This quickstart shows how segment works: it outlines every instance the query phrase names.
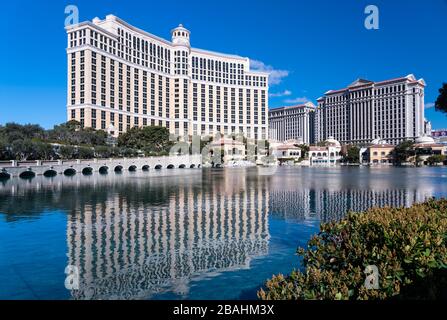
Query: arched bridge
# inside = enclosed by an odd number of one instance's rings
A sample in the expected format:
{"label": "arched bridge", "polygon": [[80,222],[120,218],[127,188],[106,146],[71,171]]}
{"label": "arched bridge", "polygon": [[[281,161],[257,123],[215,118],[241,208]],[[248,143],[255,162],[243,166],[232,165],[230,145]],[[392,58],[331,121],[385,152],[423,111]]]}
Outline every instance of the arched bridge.
{"label": "arched bridge", "polygon": [[107,173],[118,173],[124,171],[144,171],[155,170],[174,169],[201,168],[201,155],[184,155],[182,156],[148,157],[146,158],[124,158],[102,159],[78,160],[66,160],[46,161],[42,160],[21,162],[15,160],[4,162],[0,162],[0,178],[20,177],[24,178],[31,177],[38,175],[53,176],[59,174],[70,175],[81,174],[88,175],[96,172],[104,174]]}

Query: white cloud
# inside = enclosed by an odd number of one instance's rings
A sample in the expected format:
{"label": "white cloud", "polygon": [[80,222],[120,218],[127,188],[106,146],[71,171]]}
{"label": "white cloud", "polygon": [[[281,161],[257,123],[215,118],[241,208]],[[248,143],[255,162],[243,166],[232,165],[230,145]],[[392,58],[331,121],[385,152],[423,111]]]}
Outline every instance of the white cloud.
{"label": "white cloud", "polygon": [[270,92],[269,97],[280,97],[289,96],[293,93],[289,90],[283,90],[285,91],[275,93],[271,93]]}
{"label": "white cloud", "polygon": [[298,98],[290,99],[286,99],[284,102],[288,104],[304,104],[310,101],[307,97],[296,97]]}
{"label": "white cloud", "polygon": [[273,67],[262,62],[257,60],[250,60],[250,66],[252,70],[257,71],[269,73],[269,84],[272,85],[276,85],[280,83],[281,83],[282,79],[288,76],[289,75],[289,71],[285,70],[280,70],[273,68]]}
{"label": "white cloud", "polygon": [[425,103],[425,108],[428,109],[435,107],[435,103]]}

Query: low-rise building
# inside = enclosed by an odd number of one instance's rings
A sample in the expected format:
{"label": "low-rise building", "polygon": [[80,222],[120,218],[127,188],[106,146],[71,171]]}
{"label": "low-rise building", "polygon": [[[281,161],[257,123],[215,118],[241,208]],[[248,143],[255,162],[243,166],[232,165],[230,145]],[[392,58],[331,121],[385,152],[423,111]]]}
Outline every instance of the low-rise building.
{"label": "low-rise building", "polygon": [[280,145],[273,148],[272,154],[277,160],[281,162],[292,161],[298,161],[301,157],[301,149],[297,146],[294,144],[289,144],[285,143]]}
{"label": "low-rise building", "polygon": [[440,143],[436,143],[433,137],[427,136],[422,136],[417,138],[414,146],[415,152],[420,161],[427,165],[427,159],[432,156],[436,155],[440,155],[447,156],[447,145]]}
{"label": "low-rise building", "polygon": [[330,166],[335,165],[342,159],[340,154],[341,150],[341,146],[339,142],[332,137],[330,137],[324,142],[324,146],[311,146],[309,149],[309,160],[311,166]]}
{"label": "low-rise building", "polygon": [[362,150],[360,158],[360,162],[364,164],[377,165],[392,164],[393,160],[392,151],[394,150],[394,146],[390,144],[386,141],[378,138],[374,140],[370,143],[372,144]]}
{"label": "low-rise building", "polygon": [[[241,141],[223,137],[219,139],[210,143],[210,151],[212,158],[212,164],[215,165],[219,164],[222,165],[231,161],[241,161],[246,159],[246,148],[244,143]],[[221,158],[219,159],[217,158],[220,153]],[[216,160],[221,160],[220,163]]]}

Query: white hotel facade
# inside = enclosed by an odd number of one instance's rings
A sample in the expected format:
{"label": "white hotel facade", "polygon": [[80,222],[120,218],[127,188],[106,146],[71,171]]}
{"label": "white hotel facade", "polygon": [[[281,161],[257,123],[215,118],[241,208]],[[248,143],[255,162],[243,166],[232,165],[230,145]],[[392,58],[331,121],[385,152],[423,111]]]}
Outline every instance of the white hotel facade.
{"label": "white hotel facade", "polygon": [[411,73],[409,76],[377,82],[359,79],[346,88],[338,90],[331,90],[325,93],[324,97],[319,98],[315,119],[316,142],[325,141],[331,136],[343,144],[368,144],[379,137],[394,145],[406,140],[414,140],[428,132],[430,125],[425,119],[424,95],[425,83],[423,79],[417,80]]}
{"label": "white hotel facade", "polygon": [[68,41],[68,87],[67,116],[68,120],[77,120],[85,127],[105,130],[116,136],[135,126],[165,126],[174,134],[184,137],[195,135],[207,135],[241,133],[248,138],[263,139],[268,138],[268,73],[250,71],[250,63],[248,58],[197,49],[190,46],[190,32],[181,25],[172,30],[172,41],[165,40],[137,28],[112,15],[108,15],[105,20],[95,19],[91,22],[85,22],[67,27]]}
{"label": "white hotel facade", "polygon": [[415,140],[419,137],[431,134],[431,124],[425,118],[424,93],[426,84],[422,78],[418,80],[411,74],[405,77],[377,82],[361,79],[357,80],[344,89],[327,91],[323,97],[319,98],[317,108],[311,104],[271,109],[269,113],[270,129],[269,134],[271,139],[283,142],[290,139],[303,139],[304,143],[309,144],[335,139],[342,144],[368,145],[374,140],[378,138],[385,140],[391,144],[396,145],[405,140]]}
{"label": "white hotel facade", "polygon": [[289,140],[298,140],[307,145],[314,143],[314,139],[315,135],[314,130],[314,119],[316,106],[310,102],[302,105],[290,106],[270,109],[269,114],[269,138],[274,140],[283,142]]}

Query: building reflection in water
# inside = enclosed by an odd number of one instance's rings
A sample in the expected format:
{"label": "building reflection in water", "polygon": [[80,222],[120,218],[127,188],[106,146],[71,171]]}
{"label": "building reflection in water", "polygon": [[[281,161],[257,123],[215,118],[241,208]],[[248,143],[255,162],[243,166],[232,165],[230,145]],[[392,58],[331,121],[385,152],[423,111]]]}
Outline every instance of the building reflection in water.
{"label": "building reflection in water", "polygon": [[322,190],[318,191],[314,190],[288,191],[272,191],[270,194],[270,209],[272,214],[288,220],[301,220],[315,219],[327,222],[342,219],[348,211],[360,212],[373,207],[383,207],[387,206],[396,207],[406,207],[416,202],[421,202],[432,196],[432,194],[426,194],[425,196],[419,192],[410,192],[406,190],[384,190],[380,191],[368,190],[357,190],[335,191]]}
{"label": "building reflection in water", "polygon": [[[299,178],[293,175],[285,175],[281,177],[274,177],[270,184],[270,214],[287,220],[302,221],[310,219],[314,219],[326,222],[342,219],[348,211],[361,212],[373,207],[407,207],[417,202],[421,202],[436,195],[437,191],[441,194],[445,194],[447,190],[445,185],[438,190],[433,182],[413,175],[409,177],[405,175],[391,175],[374,179],[372,175],[367,175],[361,179],[357,177],[341,176],[332,172],[326,172],[324,179],[317,179],[318,171],[313,172],[312,176],[306,176],[308,172],[300,172]],[[338,174],[339,169],[334,169]]]}
{"label": "building reflection in water", "polygon": [[69,265],[78,267],[80,278],[80,290],[72,290],[73,299],[129,299],[149,298],[155,294],[169,291],[185,296],[189,289],[190,281],[227,270],[249,268],[251,258],[267,255],[269,239],[268,214],[269,195],[262,181],[247,182],[243,175],[238,177],[222,177],[223,183],[206,186],[203,190],[195,188],[193,184],[183,184],[170,197],[167,204],[160,206],[145,205],[139,202],[129,202],[125,195],[115,194],[103,202],[85,204],[77,211],[73,211],[68,219],[67,234]]}
{"label": "building reflection in water", "polygon": [[[268,251],[271,239],[282,239],[282,235],[269,220],[278,219],[287,223],[299,223],[309,221],[328,221],[341,219],[348,211],[361,211],[374,206],[409,206],[433,196],[447,196],[446,172],[441,169],[383,169],[376,171],[366,169],[295,169],[282,168],[272,176],[259,175],[256,169],[237,169],[217,171],[200,171],[162,176],[142,173],[104,176],[37,178],[30,180],[9,180],[0,184],[0,212],[6,213],[6,222],[13,222],[19,219],[38,219],[43,212],[67,212],[66,229],[68,265],[78,267],[80,279],[79,290],[70,291],[72,299],[148,299],[164,293],[174,293],[182,297],[189,297],[188,292],[195,281],[205,280],[229,270],[249,269],[252,260],[267,255],[273,261],[278,258]],[[302,235],[293,235],[296,240]]]}

